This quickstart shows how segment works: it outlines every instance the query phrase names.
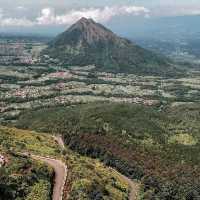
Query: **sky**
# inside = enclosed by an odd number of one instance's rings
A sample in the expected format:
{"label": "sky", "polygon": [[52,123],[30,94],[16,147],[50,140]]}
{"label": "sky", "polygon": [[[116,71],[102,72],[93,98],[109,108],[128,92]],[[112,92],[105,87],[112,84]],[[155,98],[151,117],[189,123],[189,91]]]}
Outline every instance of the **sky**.
{"label": "sky", "polygon": [[147,20],[153,18],[180,16],[187,16],[200,15],[200,0],[126,0],[56,0],[0,0],[0,32],[10,30],[37,30],[38,28],[51,30],[55,29],[59,29],[59,27],[68,27],[81,17],[92,18],[98,22],[105,24],[111,23],[117,19],[124,23],[143,19]]}

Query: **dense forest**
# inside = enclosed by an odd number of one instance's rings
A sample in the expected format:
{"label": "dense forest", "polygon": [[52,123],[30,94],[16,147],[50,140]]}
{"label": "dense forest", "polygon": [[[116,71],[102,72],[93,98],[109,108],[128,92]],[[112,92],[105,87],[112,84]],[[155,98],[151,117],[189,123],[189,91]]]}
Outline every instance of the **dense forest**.
{"label": "dense forest", "polygon": [[199,135],[200,127],[199,123],[200,117],[200,108],[198,104],[190,104],[171,107],[166,107],[162,109],[156,107],[152,108],[144,106],[131,104],[105,103],[98,103],[96,104],[89,104],[77,106],[61,107],[38,110],[22,115],[16,125],[21,128],[30,129],[51,133],[58,133],[63,135],[66,144],[72,149],[84,155],[90,156],[94,158],[99,158],[107,165],[113,167],[133,179],[137,179],[142,182],[141,197],[144,199],[189,199],[197,199],[200,194],[200,173],[199,166],[200,162],[199,153]]}

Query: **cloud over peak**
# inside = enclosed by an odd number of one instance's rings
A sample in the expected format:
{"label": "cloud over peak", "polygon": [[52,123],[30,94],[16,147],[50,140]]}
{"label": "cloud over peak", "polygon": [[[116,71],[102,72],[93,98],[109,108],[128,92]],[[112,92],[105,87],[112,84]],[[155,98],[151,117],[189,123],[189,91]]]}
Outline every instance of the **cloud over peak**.
{"label": "cloud over peak", "polygon": [[119,7],[118,6],[110,7],[107,6],[103,8],[93,8],[76,10],[72,10],[62,15],[56,15],[54,11],[52,9],[48,8],[44,8],[41,13],[41,16],[37,18],[38,25],[39,24],[45,25],[54,24],[66,24],[68,25],[73,23],[77,20],[82,17],[89,18],[91,18],[99,22],[104,22],[109,21],[112,17],[126,15],[141,15],[145,16],[149,14],[150,11],[144,7],[129,6],[125,6]]}
{"label": "cloud over peak", "polygon": [[3,12],[0,12],[0,26],[27,26],[48,25],[70,25],[82,17],[91,18],[98,22],[106,22],[110,20],[115,16],[132,15],[139,16],[137,15],[145,16],[149,16],[150,11],[146,8],[145,7],[133,6],[110,6],[112,7],[105,6],[107,7],[99,8],[85,8],[77,10],[71,10],[63,14],[59,15],[57,15],[53,8],[43,8],[40,13],[40,15],[33,20],[30,20],[24,17],[22,18],[11,18],[4,17]]}

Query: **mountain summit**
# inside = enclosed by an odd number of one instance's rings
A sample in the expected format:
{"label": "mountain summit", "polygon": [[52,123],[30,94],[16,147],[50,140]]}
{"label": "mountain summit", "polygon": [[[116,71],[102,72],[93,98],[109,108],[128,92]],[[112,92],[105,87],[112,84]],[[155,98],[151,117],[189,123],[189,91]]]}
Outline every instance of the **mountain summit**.
{"label": "mountain summit", "polygon": [[96,23],[91,19],[81,18],[77,23],[73,25],[65,32],[58,37],[56,41],[59,42],[61,42],[62,38],[64,41],[62,42],[66,42],[66,40],[76,43],[83,42],[89,44],[87,45],[91,45],[99,42],[108,41],[112,41],[116,39],[116,37],[112,32],[101,25]]}
{"label": "mountain summit", "polygon": [[48,47],[43,53],[48,54],[53,58],[58,58],[63,64],[68,65],[77,65],[82,66],[94,64],[97,70],[100,70],[114,72],[127,72],[141,74],[167,75],[174,74],[174,68],[169,64],[166,59],[155,54],[142,48],[128,40],[120,37],[102,25],[98,23],[91,19],[82,18],[74,24],[66,31],[59,35],[50,43]]}
{"label": "mountain summit", "polygon": [[93,46],[97,45],[101,43],[108,43],[106,44],[113,42],[113,43],[118,40],[118,37],[111,31],[100,24],[95,22],[94,20],[85,18],[81,18],[77,23],[73,24],[69,29],[60,35],[53,41],[52,41],[50,45],[55,46],[60,46],[67,45],[65,46],[72,45],[83,45],[83,47],[89,46]]}

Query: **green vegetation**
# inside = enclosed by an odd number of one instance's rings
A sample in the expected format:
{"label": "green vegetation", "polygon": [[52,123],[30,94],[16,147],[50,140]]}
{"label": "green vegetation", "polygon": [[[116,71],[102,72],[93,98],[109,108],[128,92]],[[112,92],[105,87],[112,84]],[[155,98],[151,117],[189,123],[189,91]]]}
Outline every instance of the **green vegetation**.
{"label": "green vegetation", "polygon": [[69,167],[68,182],[70,186],[70,195],[69,199],[72,200],[87,200],[101,199],[108,200],[128,200],[128,184],[112,169],[107,168],[103,164],[96,160],[74,154],[68,152],[65,158]]}
{"label": "green vegetation", "polygon": [[52,182],[54,174],[52,169],[46,166],[42,163],[34,161],[27,157],[20,154],[26,152],[30,151],[35,153],[44,154],[52,153],[50,154],[56,154],[56,144],[51,142],[52,141],[44,136],[46,135],[37,135],[36,133],[3,127],[0,127],[0,150],[7,159],[7,163],[0,170],[0,191],[1,195],[0,199],[7,199],[11,200],[14,199],[21,200],[25,200],[34,199],[33,196],[37,192],[41,200],[48,200],[51,195],[52,187]]}
{"label": "green vegetation", "polygon": [[[47,167],[40,163],[33,161],[30,159],[19,155],[9,151],[4,153],[8,160],[8,162],[5,166],[0,168],[0,199],[4,200],[6,199],[10,200],[14,199],[21,200],[26,200],[26,197],[29,196],[28,200],[29,199],[31,198],[30,194],[34,194],[37,188],[38,193],[42,194],[43,193],[41,200],[48,200],[51,194],[51,186],[53,175],[53,171],[51,168]],[[48,189],[48,193],[45,193],[45,188]],[[38,188],[37,186],[40,182],[40,187]],[[47,188],[47,184],[48,182],[48,186]]]}
{"label": "green vegetation", "polygon": [[[54,171],[44,164],[30,158],[28,153],[60,159],[68,165],[68,175],[64,193],[64,200],[68,196],[70,200],[128,200],[128,185],[114,168],[128,177],[139,180],[142,184],[140,194],[140,200],[194,200],[199,199],[200,193],[200,105],[199,101],[200,93],[200,74],[198,68],[188,63],[173,63],[169,60],[142,48],[125,39],[119,37],[101,25],[91,20],[83,19],[51,42],[46,50],[43,41],[38,42],[29,38],[2,39],[3,45],[0,51],[0,105],[0,156],[5,157],[5,161],[0,168],[0,200],[50,200],[52,191]],[[63,151],[52,136],[57,133],[61,134],[67,147]],[[2,127],[2,125],[15,125],[23,130],[14,128]],[[39,57],[41,50],[45,55]],[[12,49],[16,49],[11,57]]]}
{"label": "green vegetation", "polygon": [[51,186],[49,182],[45,181],[40,181],[39,183],[35,184],[32,188],[31,192],[26,199],[27,200],[50,200],[51,195],[50,190],[51,192]]}
{"label": "green vegetation", "polygon": [[176,134],[178,135],[174,135],[169,138],[169,143],[176,143],[186,145],[196,145],[198,141],[192,136],[188,134]]}
{"label": "green vegetation", "polygon": [[200,194],[198,189],[200,185],[200,169],[199,171],[200,159],[199,155],[200,149],[200,138],[199,134],[200,130],[200,107],[198,103],[194,104],[185,104],[178,106],[168,106],[161,109],[132,104],[102,103],[75,106],[45,109],[31,112],[22,116],[16,125],[21,128],[25,128],[52,133],[61,133],[65,139],[65,143],[72,149],[84,155],[90,156],[94,158],[98,158],[106,164],[115,168],[127,176],[141,180],[143,185],[142,192],[143,199],[177,199],[197,199]]}
{"label": "green vegetation", "polygon": [[[16,77],[16,79],[9,78],[6,82],[3,78],[0,87],[0,122],[6,126],[7,122],[15,121],[22,112],[27,110],[66,105],[70,105],[82,103],[87,103],[96,101],[137,103],[147,105],[166,104],[172,102],[198,102],[200,94],[199,81],[199,74],[193,75],[189,72],[185,78],[173,79],[169,79],[156,76],[140,76],[133,74],[127,74],[99,72],[94,69],[94,66],[75,67],[73,66],[68,68],[55,66],[48,67],[36,66],[27,67],[19,66],[0,66],[0,76],[5,77]],[[29,79],[23,81],[23,78]]]}
{"label": "green vegetation", "polygon": [[[49,47],[43,51],[43,54],[48,55],[52,58],[57,59],[62,63],[69,66],[84,66],[93,64],[98,68],[96,69],[102,71],[117,72],[122,72],[129,73],[155,75],[168,76],[172,76],[183,75],[183,70],[178,69],[177,67],[170,63],[168,59],[157,55],[134,44],[130,41],[126,39],[119,37],[106,28],[99,24],[94,22],[93,20],[81,19],[77,23],[73,25],[65,32],[56,37],[51,43],[50,41]],[[46,58],[44,56],[44,61]]]}
{"label": "green vegetation", "polygon": [[97,160],[84,157],[74,153],[66,148],[66,149],[62,151],[51,135],[43,133],[39,133],[32,131],[19,130],[19,129],[3,127],[0,126],[0,152],[4,152],[3,154],[8,158],[9,162],[2,168],[0,168],[0,186],[1,198],[10,200],[14,199],[25,200],[49,200],[51,195],[53,172],[51,168],[45,166],[43,163],[34,161],[26,156],[22,156],[19,152],[31,152],[37,155],[49,156],[54,157],[57,159],[61,159],[67,164],[68,172],[67,182],[65,188],[64,195],[65,197],[68,192],[70,200],[87,199],[102,198],[106,200],[127,200],[128,194],[128,184],[113,170],[106,167]]}
{"label": "green vegetation", "polygon": [[39,134],[35,132],[31,132],[22,130],[15,129],[4,127],[0,127],[0,143],[2,147],[7,149],[11,149],[12,152],[32,152],[36,154],[43,155],[48,155],[57,156],[59,152],[59,148],[54,140],[46,134]]}

